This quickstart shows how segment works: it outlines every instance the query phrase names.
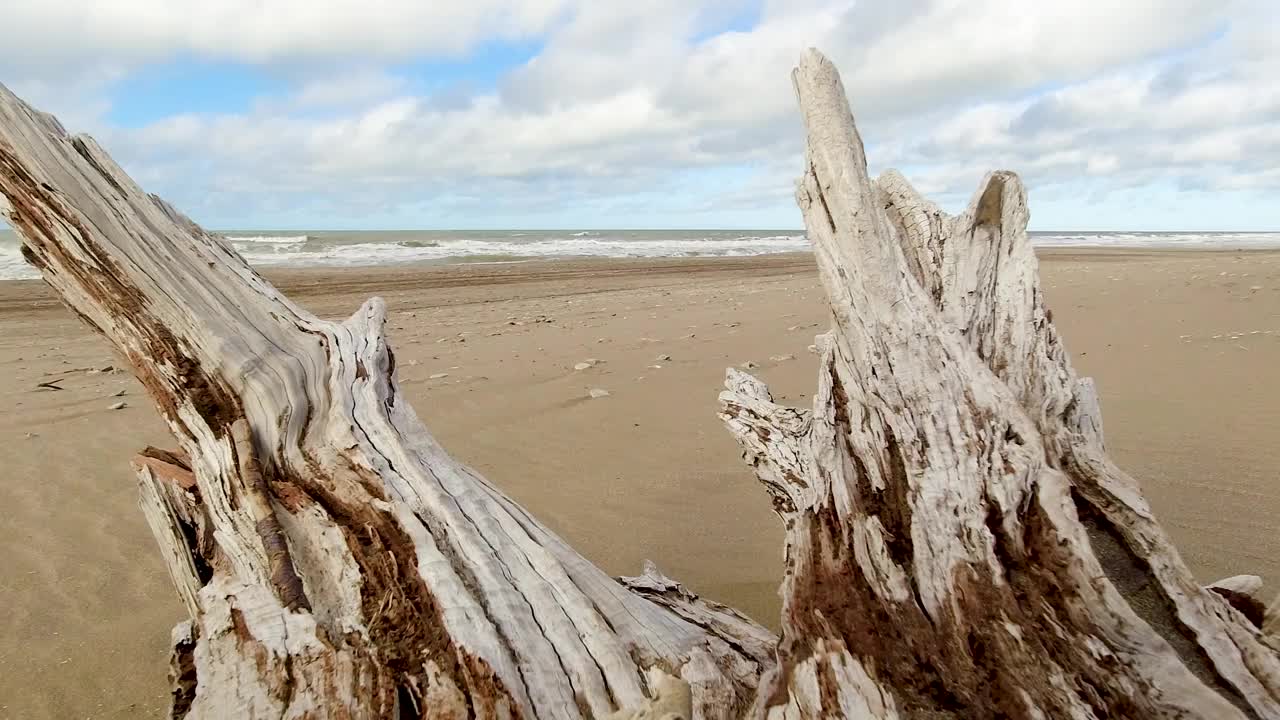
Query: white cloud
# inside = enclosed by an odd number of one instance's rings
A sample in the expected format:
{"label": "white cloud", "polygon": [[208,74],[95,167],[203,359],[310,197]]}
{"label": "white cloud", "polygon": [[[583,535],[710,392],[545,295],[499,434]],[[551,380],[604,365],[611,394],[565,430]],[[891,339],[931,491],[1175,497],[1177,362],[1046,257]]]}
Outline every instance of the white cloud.
{"label": "white cloud", "polygon": [[305,109],[359,106],[384,100],[404,90],[405,86],[404,79],[377,68],[355,68],[308,78],[284,100],[284,109],[294,108]]}
{"label": "white cloud", "polygon": [[403,59],[420,55],[458,55],[484,40],[525,37],[543,32],[571,8],[571,0],[468,0],[464,2],[431,2],[413,0],[207,0],[6,0],[0,32],[0,60],[31,65],[82,61],[106,55],[123,62],[149,61],[179,54],[257,62],[343,58]]}
{"label": "white cloud", "polygon": [[[836,53],[838,62],[851,69],[845,83],[852,93],[869,98],[877,109],[907,112],[979,96],[994,97],[1051,83],[1076,82],[1107,68],[1142,60],[1152,54],[1202,39],[1219,30],[1242,3],[1218,0],[1134,0],[1129,2],[1089,1],[1067,3],[1027,2],[1021,0],[943,1],[896,4],[891,16],[880,4],[859,3],[843,27],[844,50]],[[870,14],[874,31],[868,32],[859,20]]]}
{"label": "white cloud", "polygon": [[[1015,168],[1049,199],[1067,197],[1053,188],[1088,181],[1090,202],[1105,203],[1109,192],[1158,185],[1247,193],[1280,188],[1280,92],[1272,80],[1280,71],[1275,5],[1269,0],[1084,0],[1069,4],[998,0],[922,0],[886,3],[870,0],[766,0],[750,30],[712,33],[715,24],[752,8],[747,0],[584,3],[577,0],[474,0],[466,4],[387,2],[374,11],[367,2],[281,2],[67,3],[17,1],[0,26],[0,68],[33,68],[14,89],[66,109],[48,78],[68,68],[99,68],[100,79],[81,80],[69,125],[91,128],[138,178],[203,218],[300,218],[383,214],[420,224],[467,211],[498,219],[628,211],[642,219],[664,213],[732,213],[767,206],[786,225],[798,219],[789,199],[803,144],[788,73],[803,47],[818,45],[840,65],[875,166],[900,165],[926,190],[962,200],[989,167]],[[137,129],[110,128],[101,120],[110,88],[131,65],[186,54],[256,63],[286,63],[295,82],[285,94],[261,98],[240,114],[176,115]],[[531,38],[543,46],[535,58],[479,92],[449,86],[430,91],[385,67],[393,60],[454,54],[503,38]]]}

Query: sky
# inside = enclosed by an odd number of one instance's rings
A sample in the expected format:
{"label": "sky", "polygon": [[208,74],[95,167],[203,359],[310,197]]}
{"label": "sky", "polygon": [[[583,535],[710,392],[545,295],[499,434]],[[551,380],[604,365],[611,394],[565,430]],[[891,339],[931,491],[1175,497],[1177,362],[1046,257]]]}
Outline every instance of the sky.
{"label": "sky", "polygon": [[804,47],[818,47],[840,67],[874,173],[894,166],[948,209],[963,208],[985,170],[1019,171],[1029,188],[1033,230],[1280,230],[1280,3],[1275,0],[860,0],[469,0],[461,3],[408,0],[6,0],[0,30],[0,82],[76,131],[94,135],[137,181],[213,229],[683,228],[799,228],[792,190],[802,167],[803,137],[789,74]]}

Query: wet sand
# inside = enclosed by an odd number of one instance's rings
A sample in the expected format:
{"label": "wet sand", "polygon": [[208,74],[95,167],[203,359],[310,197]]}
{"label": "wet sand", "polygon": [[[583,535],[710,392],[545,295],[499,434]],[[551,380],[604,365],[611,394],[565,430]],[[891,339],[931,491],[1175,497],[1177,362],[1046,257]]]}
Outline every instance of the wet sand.
{"label": "wet sand", "polygon": [[[496,482],[593,560],[614,574],[636,573],[646,557],[702,593],[741,608],[767,624],[776,624],[781,532],[765,498],[715,414],[724,367],[752,361],[781,402],[808,405],[817,363],[805,349],[827,321],[811,257],[798,255],[734,259],[561,262],[267,273],[293,297],[322,316],[343,317],[373,293],[387,298],[403,390],[445,446]],[[173,445],[133,377],[101,368],[120,365],[103,341],[74,319],[38,281],[0,284],[0,506],[0,718],[159,718],[167,703],[166,669],[169,628],[183,616],[136,503],[128,457],[145,444]],[[1156,511],[1201,581],[1248,571],[1280,583],[1280,445],[1280,252],[1104,252],[1082,250],[1041,255],[1047,297],[1079,371],[1098,378],[1110,451],[1141,482]],[[590,357],[603,361],[585,372],[572,367]],[[589,388],[606,388],[610,396],[590,401]],[[61,392],[35,387],[60,377]]]}

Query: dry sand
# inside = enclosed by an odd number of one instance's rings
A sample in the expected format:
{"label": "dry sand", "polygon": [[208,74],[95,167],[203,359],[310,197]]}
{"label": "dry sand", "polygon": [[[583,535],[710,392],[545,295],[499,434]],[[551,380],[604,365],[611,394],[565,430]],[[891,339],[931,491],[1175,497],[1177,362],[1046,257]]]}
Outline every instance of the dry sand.
{"label": "dry sand", "polygon": [[[647,557],[698,591],[744,609],[765,623],[776,624],[781,533],[765,499],[715,415],[723,367],[752,361],[783,402],[808,405],[817,367],[806,348],[826,325],[821,292],[807,255],[747,259],[573,262],[401,269],[271,272],[289,294],[323,316],[345,316],[371,293],[387,298],[403,387],[425,420],[451,451],[475,466],[611,573],[635,573]],[[128,457],[144,444],[170,445],[165,429],[130,374],[87,370],[118,364],[103,341],[73,319],[39,283],[0,282],[0,442],[0,718],[158,718],[165,707],[168,630],[182,615],[136,503]],[[1280,253],[1108,253],[1081,251],[1047,254],[1041,266],[1049,301],[1080,371],[1098,378],[1110,448],[1119,463],[1140,479],[1155,509],[1202,581],[1249,571],[1280,582],[1280,454],[1275,440],[1280,418]],[[62,392],[35,386],[61,376]],[[573,366],[592,358],[603,362],[579,372]],[[588,399],[591,388],[606,389],[608,397]]]}

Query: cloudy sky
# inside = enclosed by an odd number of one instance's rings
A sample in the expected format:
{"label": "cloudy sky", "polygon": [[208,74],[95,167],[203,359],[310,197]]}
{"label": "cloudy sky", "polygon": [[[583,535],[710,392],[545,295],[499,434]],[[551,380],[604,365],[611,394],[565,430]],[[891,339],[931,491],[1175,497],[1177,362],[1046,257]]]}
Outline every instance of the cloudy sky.
{"label": "cloudy sky", "polygon": [[840,66],[875,171],[895,166],[949,207],[962,206],[985,170],[1000,167],[1020,171],[1030,187],[1033,229],[1280,229],[1280,3],[1275,0],[653,0],[641,3],[606,0],[5,0],[0,30],[0,81],[71,128],[93,134],[147,189],[162,194],[207,226],[220,229],[591,227],[799,228],[791,190],[801,164],[802,139],[788,74],[803,47],[818,46]]}

